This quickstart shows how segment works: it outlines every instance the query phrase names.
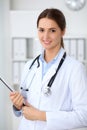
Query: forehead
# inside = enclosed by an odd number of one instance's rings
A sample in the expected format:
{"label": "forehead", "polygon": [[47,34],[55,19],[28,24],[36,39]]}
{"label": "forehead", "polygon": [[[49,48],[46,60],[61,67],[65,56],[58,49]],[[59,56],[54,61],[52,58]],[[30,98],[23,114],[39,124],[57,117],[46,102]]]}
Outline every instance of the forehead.
{"label": "forehead", "polygon": [[38,27],[47,28],[58,28],[58,24],[53,20],[48,18],[43,18],[39,20],[39,22]]}

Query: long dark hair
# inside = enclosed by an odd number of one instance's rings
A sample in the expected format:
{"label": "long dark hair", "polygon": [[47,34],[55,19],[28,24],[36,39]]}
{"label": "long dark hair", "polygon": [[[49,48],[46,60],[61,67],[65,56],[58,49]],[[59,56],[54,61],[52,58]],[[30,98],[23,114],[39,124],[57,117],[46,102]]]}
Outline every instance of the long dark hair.
{"label": "long dark hair", "polygon": [[[58,9],[53,8],[47,9],[46,9],[43,11],[41,13],[38,17],[37,22],[37,26],[38,28],[39,20],[43,18],[47,18],[51,19],[55,21],[62,31],[64,31],[64,30],[66,27],[66,22],[64,14]],[[61,40],[61,45],[64,49],[63,37]]]}

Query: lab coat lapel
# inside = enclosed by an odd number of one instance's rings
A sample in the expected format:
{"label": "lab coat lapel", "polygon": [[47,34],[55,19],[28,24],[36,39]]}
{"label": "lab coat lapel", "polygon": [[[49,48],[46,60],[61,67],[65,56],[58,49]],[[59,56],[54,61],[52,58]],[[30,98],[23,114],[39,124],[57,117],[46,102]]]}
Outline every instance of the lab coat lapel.
{"label": "lab coat lapel", "polygon": [[43,84],[49,81],[50,78],[51,80],[51,77],[55,74],[57,67],[57,63],[51,67],[43,78],[42,84]]}
{"label": "lab coat lapel", "polygon": [[52,66],[48,71],[44,77],[42,83],[43,84],[50,81],[48,80],[51,79],[51,78],[55,73],[61,59],[64,53],[64,49],[62,47],[61,49],[61,53],[59,55],[58,62],[57,60],[56,64],[52,65]]}
{"label": "lab coat lapel", "polygon": [[31,72],[29,72],[26,80],[26,84],[27,88],[30,86],[36,74],[37,68],[35,67],[36,68],[29,71]]}
{"label": "lab coat lapel", "polygon": [[[36,80],[37,82],[39,78],[39,83],[43,82],[42,81],[42,63],[40,61],[40,67],[37,68],[36,73]],[[40,86],[41,86],[41,85],[40,84]]]}
{"label": "lab coat lapel", "polygon": [[[40,84],[41,87],[42,77],[42,63],[40,63],[40,67],[37,68],[37,65],[34,65],[32,69],[31,67],[32,71],[31,69],[30,72],[27,78],[27,84],[26,82],[27,89],[30,85],[31,87],[32,81],[34,84],[34,80],[36,85],[39,84]],[[39,82],[38,81],[39,78]],[[36,83],[37,81],[38,83]]]}

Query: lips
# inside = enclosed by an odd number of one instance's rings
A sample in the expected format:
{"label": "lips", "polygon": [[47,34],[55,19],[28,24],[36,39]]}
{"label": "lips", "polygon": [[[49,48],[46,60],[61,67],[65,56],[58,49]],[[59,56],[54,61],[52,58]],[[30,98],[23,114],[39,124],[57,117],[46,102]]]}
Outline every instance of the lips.
{"label": "lips", "polygon": [[43,41],[43,44],[48,45],[52,44],[51,43],[50,41]]}

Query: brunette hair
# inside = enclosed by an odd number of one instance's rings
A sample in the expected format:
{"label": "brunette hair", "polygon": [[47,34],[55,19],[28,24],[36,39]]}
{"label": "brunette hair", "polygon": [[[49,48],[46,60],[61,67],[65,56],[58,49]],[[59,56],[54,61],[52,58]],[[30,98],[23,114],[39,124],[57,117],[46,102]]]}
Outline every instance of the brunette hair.
{"label": "brunette hair", "polygon": [[[43,18],[47,18],[51,19],[55,21],[62,31],[64,31],[64,30],[66,27],[66,22],[64,14],[58,9],[53,8],[47,9],[46,9],[43,11],[41,13],[38,17],[37,22],[37,26],[38,28],[39,20]],[[63,37],[61,40],[61,44],[64,49]]]}

